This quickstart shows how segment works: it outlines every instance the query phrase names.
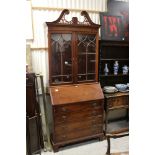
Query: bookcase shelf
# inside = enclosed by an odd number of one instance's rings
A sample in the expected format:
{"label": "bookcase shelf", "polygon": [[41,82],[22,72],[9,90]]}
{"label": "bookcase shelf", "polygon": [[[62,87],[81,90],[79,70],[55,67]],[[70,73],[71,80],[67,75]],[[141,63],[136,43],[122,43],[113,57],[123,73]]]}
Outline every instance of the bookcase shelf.
{"label": "bookcase shelf", "polygon": [[[129,43],[126,41],[110,41],[100,40],[99,43],[100,50],[99,57],[99,80],[101,84],[101,87],[103,87],[107,85],[109,85],[113,86],[117,83],[128,83],[129,81],[129,74],[123,74],[122,67],[125,65],[129,66]],[[115,61],[118,61],[119,65],[118,75],[114,75],[113,66]],[[105,75],[104,70],[105,64],[109,65],[108,66],[109,71],[108,75]]]}

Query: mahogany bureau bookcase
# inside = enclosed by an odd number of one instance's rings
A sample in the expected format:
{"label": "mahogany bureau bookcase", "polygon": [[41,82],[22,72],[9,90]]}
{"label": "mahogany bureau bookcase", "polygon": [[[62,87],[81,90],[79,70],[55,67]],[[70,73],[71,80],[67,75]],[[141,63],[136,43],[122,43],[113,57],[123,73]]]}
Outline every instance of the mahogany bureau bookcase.
{"label": "mahogany bureau bookcase", "polygon": [[65,9],[57,20],[53,22],[46,22],[48,29],[48,46],[49,68],[49,89],[52,107],[52,127],[51,142],[53,146],[53,151],[58,151],[60,147],[64,145],[94,138],[99,138],[100,140],[104,137],[103,130],[103,122],[104,117],[103,113],[104,101],[104,96],[100,85],[98,81],[98,30],[100,26],[92,22],[87,12],[82,10],[81,15],[85,17],[83,22],[78,21],[78,17],[73,17],[71,21],[66,21],[65,15],[69,14],[69,10]]}

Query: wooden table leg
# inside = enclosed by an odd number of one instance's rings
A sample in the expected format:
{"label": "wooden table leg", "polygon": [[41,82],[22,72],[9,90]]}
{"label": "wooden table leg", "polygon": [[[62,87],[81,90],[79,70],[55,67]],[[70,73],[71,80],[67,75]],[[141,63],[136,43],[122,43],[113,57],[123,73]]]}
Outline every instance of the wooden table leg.
{"label": "wooden table leg", "polygon": [[111,137],[107,136],[107,150],[106,155],[111,155],[110,152],[111,143],[110,142],[110,138]]}

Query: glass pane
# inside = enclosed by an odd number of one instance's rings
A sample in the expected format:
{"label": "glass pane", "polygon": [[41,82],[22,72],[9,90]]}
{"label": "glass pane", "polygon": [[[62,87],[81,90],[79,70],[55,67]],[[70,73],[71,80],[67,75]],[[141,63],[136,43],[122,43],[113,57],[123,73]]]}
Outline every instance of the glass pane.
{"label": "glass pane", "polygon": [[87,80],[91,80],[95,79],[95,74],[91,74],[87,76]]}
{"label": "glass pane", "polygon": [[[95,80],[95,67],[96,59],[95,61],[96,57],[96,35],[94,34],[88,34],[90,35],[84,34],[78,34],[78,40],[77,38],[78,46],[77,50],[78,60],[78,76],[81,74],[84,74],[86,78],[80,78],[78,77],[78,81],[85,80]],[[90,77],[90,74],[94,74],[93,76],[91,75]]]}
{"label": "glass pane", "polygon": [[86,75],[78,74],[78,81],[85,81],[86,79]]}
{"label": "glass pane", "polygon": [[95,55],[87,55],[87,69],[88,73],[95,73],[95,66],[96,60],[95,59]]}
{"label": "glass pane", "polygon": [[72,82],[72,61],[71,44],[71,34],[51,34],[51,38],[52,42],[51,47],[52,45],[52,78],[52,82],[57,84],[59,83],[68,82]]}

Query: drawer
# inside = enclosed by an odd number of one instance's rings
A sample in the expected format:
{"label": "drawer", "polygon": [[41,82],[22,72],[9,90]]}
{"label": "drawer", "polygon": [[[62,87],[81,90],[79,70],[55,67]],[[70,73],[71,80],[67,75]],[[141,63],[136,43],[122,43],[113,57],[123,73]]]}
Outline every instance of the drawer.
{"label": "drawer", "polygon": [[115,97],[107,99],[107,104],[109,108],[112,108],[121,106],[125,105],[129,105],[129,96],[121,96],[119,97]]}
{"label": "drawer", "polygon": [[85,111],[80,111],[76,112],[76,111],[73,113],[66,113],[68,114],[64,113],[59,114],[61,115],[54,116],[54,121],[56,126],[57,125],[64,123],[75,122],[79,121],[83,120],[81,121],[86,121],[91,119],[91,117],[103,117],[103,108],[99,108],[97,109],[93,109]]}
{"label": "drawer", "polygon": [[93,102],[87,102],[72,104],[65,105],[59,106],[54,106],[54,114],[55,116],[58,115],[66,113],[71,113],[79,111],[83,112],[81,111],[86,111],[92,109],[97,109],[102,107],[102,101],[95,101]]}
{"label": "drawer", "polygon": [[103,124],[103,118],[101,114],[100,117],[91,117],[90,120],[86,121],[82,121],[80,120],[76,122],[63,123],[55,126],[55,133],[58,134],[63,134],[69,132],[80,130],[84,129],[85,128],[89,128],[93,126],[95,126],[99,124]]}
{"label": "drawer", "polygon": [[55,138],[56,142],[60,142],[64,141],[62,142],[69,140],[77,139],[78,138],[82,138],[93,135],[98,134],[103,132],[103,128],[102,124],[99,124],[99,125],[88,127],[90,128],[86,128],[84,129],[71,132],[67,132],[62,134],[55,134]]}

